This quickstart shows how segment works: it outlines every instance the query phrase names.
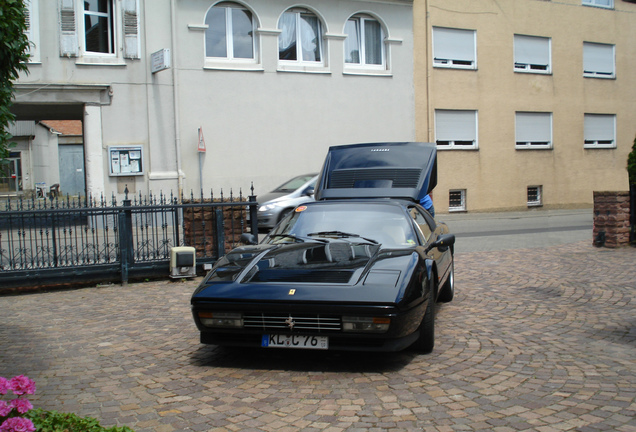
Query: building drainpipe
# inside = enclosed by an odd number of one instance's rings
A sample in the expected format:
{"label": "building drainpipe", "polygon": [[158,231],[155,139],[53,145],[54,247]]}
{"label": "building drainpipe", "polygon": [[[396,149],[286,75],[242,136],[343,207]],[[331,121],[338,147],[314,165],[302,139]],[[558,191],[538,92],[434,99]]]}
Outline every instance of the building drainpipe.
{"label": "building drainpipe", "polygon": [[432,104],[430,92],[431,86],[432,72],[430,52],[430,48],[432,41],[432,29],[429,29],[430,16],[429,5],[429,0],[425,0],[425,24],[426,58],[425,62],[426,66],[426,88],[427,110],[427,142],[433,142],[433,136],[432,132],[433,128],[434,113],[432,113]]}
{"label": "building drainpipe", "polygon": [[173,87],[173,102],[174,116],[175,138],[176,165],[178,180],[178,199],[181,199],[183,192],[183,177],[181,161],[181,141],[180,135],[179,100],[179,95],[178,74],[176,62],[177,57],[176,48],[176,31],[177,27],[176,22],[176,9],[175,0],[171,0],[171,52]]}

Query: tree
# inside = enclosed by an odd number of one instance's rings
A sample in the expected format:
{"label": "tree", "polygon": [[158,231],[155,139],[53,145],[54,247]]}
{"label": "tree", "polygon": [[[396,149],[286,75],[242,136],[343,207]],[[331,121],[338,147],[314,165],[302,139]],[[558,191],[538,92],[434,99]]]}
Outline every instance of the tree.
{"label": "tree", "polygon": [[632,151],[628,154],[627,165],[629,184],[633,186],[636,185],[636,137],[634,143],[632,147]]}
{"label": "tree", "polygon": [[23,0],[0,0],[0,7],[0,171],[5,168],[9,154],[11,134],[6,131],[6,127],[15,120],[15,116],[10,110],[13,94],[13,81],[17,79],[21,71],[28,73],[27,63],[29,56],[28,52],[29,42],[27,34],[27,23],[26,19],[27,11]]}

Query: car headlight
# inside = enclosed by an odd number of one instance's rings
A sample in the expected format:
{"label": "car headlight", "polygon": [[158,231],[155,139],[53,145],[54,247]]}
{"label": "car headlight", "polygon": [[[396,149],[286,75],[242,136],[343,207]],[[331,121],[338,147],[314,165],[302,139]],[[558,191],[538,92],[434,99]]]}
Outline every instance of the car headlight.
{"label": "car headlight", "polygon": [[202,324],[207,327],[228,328],[243,328],[243,319],[241,313],[219,312],[199,311],[198,316]]}
{"label": "car headlight", "polygon": [[360,332],[383,333],[388,331],[391,321],[389,317],[353,317],[343,316],[342,319],[343,331],[348,332]]}
{"label": "car headlight", "polygon": [[267,211],[275,209],[278,205],[274,203],[269,203],[271,204],[265,204],[260,206],[258,210],[261,211]]}

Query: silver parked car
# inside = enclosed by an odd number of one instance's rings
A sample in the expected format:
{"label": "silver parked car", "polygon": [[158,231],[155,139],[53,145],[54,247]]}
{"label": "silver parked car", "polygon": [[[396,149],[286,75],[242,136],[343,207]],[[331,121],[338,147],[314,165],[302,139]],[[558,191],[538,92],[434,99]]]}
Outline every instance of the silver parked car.
{"label": "silver parked car", "polygon": [[257,196],[259,204],[258,215],[258,226],[259,230],[269,230],[275,226],[284,216],[298,206],[307,202],[314,201],[314,187],[318,176],[315,172],[295,177],[287,181],[269,193]]}

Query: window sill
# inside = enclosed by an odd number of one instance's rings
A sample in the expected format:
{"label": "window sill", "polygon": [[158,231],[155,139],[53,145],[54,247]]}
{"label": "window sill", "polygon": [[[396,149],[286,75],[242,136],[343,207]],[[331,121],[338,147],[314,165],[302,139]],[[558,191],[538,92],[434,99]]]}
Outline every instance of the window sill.
{"label": "window sill", "polygon": [[465,66],[461,65],[454,65],[438,64],[434,64],[433,67],[436,68],[445,69],[466,70],[476,71],[477,69],[476,65]]}
{"label": "window sill", "polygon": [[600,146],[592,146],[584,145],[584,150],[612,150],[617,148],[616,145]]}
{"label": "window sill", "polygon": [[343,75],[366,76],[372,76],[391,77],[393,76],[392,72],[387,70],[381,69],[364,69],[344,69]]}
{"label": "window sill", "polygon": [[219,62],[206,62],[203,68],[205,70],[235,71],[256,72],[263,72],[264,68],[260,64],[252,63],[245,63]]}
{"label": "window sill", "polygon": [[616,80],[616,76],[614,75],[606,75],[592,74],[588,74],[584,73],[583,76],[585,78],[597,79],[608,80]]}
{"label": "window sill", "polygon": [[437,151],[477,151],[480,149],[479,148],[475,146],[467,147],[469,146],[463,147],[456,146],[454,147],[446,147],[437,145]]}
{"label": "window sill", "polygon": [[85,66],[127,66],[123,59],[110,57],[88,57],[84,56],[77,59],[75,63],[76,65]]}
{"label": "window sill", "polygon": [[552,73],[551,71],[531,70],[526,70],[514,69],[514,73],[525,74],[545,75],[552,75]]}
{"label": "window sill", "polygon": [[305,73],[312,74],[331,74],[331,71],[327,67],[321,66],[315,66],[293,65],[278,65],[277,72]]}

